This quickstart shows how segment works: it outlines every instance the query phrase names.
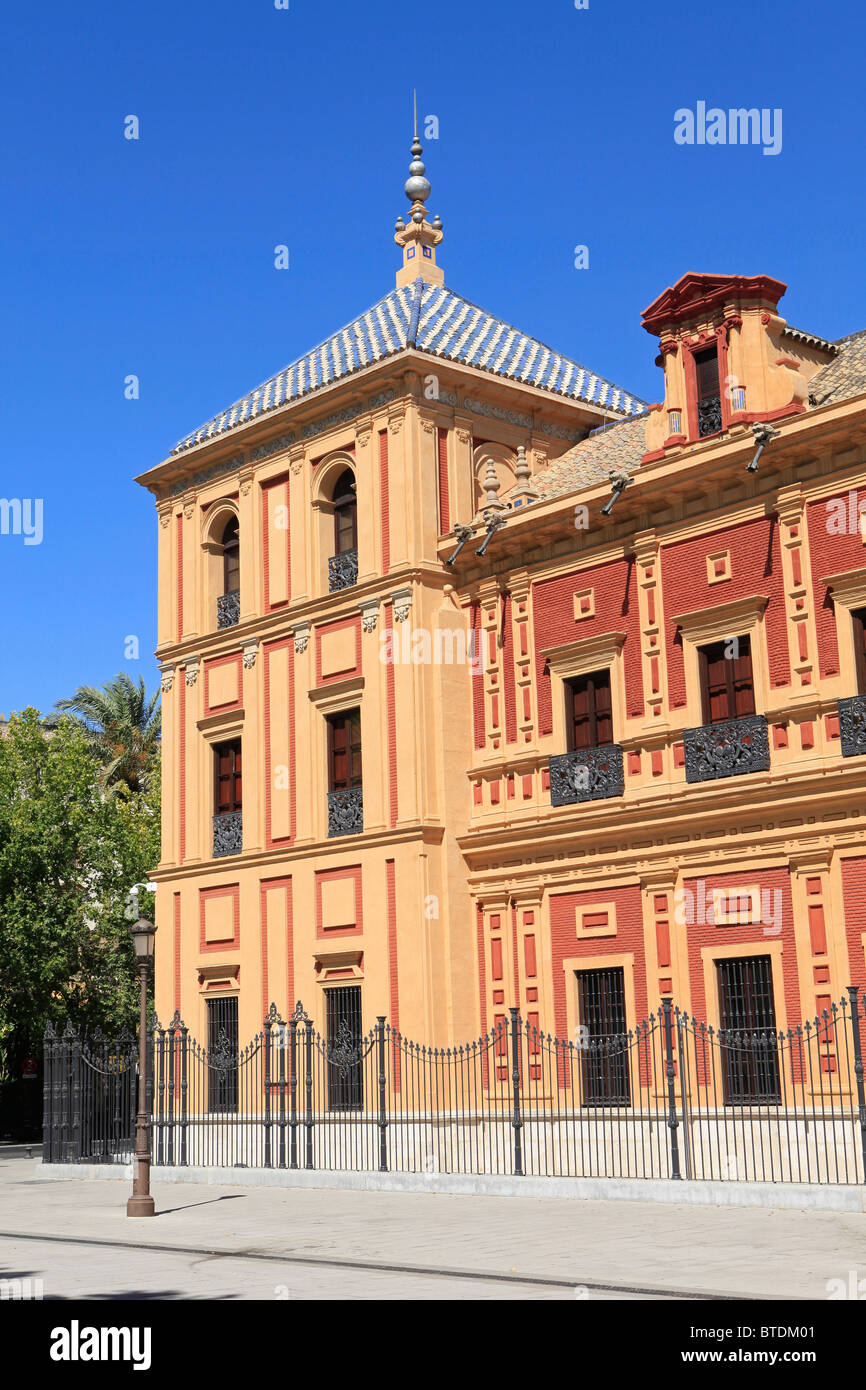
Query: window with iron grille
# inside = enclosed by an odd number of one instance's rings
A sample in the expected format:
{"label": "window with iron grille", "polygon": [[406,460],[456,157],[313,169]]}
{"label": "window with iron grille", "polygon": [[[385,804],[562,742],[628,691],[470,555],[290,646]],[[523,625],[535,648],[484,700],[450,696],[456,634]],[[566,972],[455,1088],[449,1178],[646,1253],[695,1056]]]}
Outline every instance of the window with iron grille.
{"label": "window with iron grille", "polygon": [[329,791],[333,792],[362,786],[361,749],[361,727],[360,708],[328,716]]}
{"label": "window with iron grille", "polygon": [[361,1003],[361,985],[325,989],[328,1101],[330,1110],[355,1110],[363,1108],[363,1078],[361,1052],[362,1028]]}
{"label": "window with iron grille", "polygon": [[242,744],[240,738],[216,745],[214,750],[215,768],[215,813],[219,815],[242,810]]}
{"label": "window with iron grille", "polygon": [[769,956],[757,956],[716,961],[720,1009],[720,1042],[723,1049],[725,1104],[779,1103],[780,1099],[780,1082],[771,961]]}
{"label": "window with iron grille", "polygon": [[207,1009],[208,1043],[208,1110],[212,1113],[237,1113],[238,1106],[238,1001],[236,996],[206,999]]}
{"label": "window with iron grille", "polygon": [[699,660],[703,707],[703,719],[706,724],[746,717],[755,713],[754,687],[750,641],[748,634],[723,640],[699,648]]}
{"label": "window with iron grille", "polygon": [[601,670],[566,681],[567,717],[567,731],[569,751],[593,748],[612,743],[613,739],[610,670]]}
{"label": "window with iron grille", "polygon": [[623,968],[610,968],[577,972],[579,1017],[581,1026],[581,1042],[582,1092],[584,1105],[630,1105],[628,1051]]}

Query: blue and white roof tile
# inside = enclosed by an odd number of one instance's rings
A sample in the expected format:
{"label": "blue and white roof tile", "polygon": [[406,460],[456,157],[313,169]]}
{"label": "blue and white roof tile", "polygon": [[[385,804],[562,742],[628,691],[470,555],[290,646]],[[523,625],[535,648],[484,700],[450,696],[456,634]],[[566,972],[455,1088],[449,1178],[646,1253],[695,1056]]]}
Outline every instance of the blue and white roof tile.
{"label": "blue and white roof tile", "polygon": [[591,403],[626,418],[645,411],[646,403],[478,307],[446,287],[436,287],[417,279],[413,284],[395,289],[355,320],[178,443],[174,455],[227,432],[411,346],[433,356],[470,366],[574,400]]}

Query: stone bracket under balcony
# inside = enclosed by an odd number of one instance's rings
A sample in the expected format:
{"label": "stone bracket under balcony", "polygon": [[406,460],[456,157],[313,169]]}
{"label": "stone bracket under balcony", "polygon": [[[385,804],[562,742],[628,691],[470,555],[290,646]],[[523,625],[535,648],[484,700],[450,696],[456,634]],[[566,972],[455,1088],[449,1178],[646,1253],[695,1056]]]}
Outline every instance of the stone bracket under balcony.
{"label": "stone bracket under balcony", "polygon": [[240,618],[240,590],[234,590],[217,597],[217,629],[224,629],[238,625]]}
{"label": "stone bracket under balcony", "polygon": [[330,557],[328,562],[329,574],[329,592],[335,592],[356,586],[358,577],[358,552],[356,548]]}
{"label": "stone bracket under balcony", "polygon": [[686,782],[693,783],[770,770],[770,756],[767,719],[760,715],[752,715],[740,719],[721,721],[686,730],[683,734]]}
{"label": "stone bracket under balcony", "polygon": [[328,792],[328,837],[334,837],[361,833],[363,829],[363,791],[361,787],[357,787]]}
{"label": "stone bracket under balcony", "polygon": [[552,807],[620,796],[624,794],[623,752],[619,745],[611,744],[552,756],[549,760],[550,794]]}
{"label": "stone bracket under balcony", "polygon": [[213,820],[213,857],[217,858],[241,853],[243,848],[242,829],[242,812],[237,811],[214,815]]}
{"label": "stone bracket under balcony", "polygon": [[842,757],[849,757],[866,754],[866,694],[840,699],[837,704],[841,746]]}

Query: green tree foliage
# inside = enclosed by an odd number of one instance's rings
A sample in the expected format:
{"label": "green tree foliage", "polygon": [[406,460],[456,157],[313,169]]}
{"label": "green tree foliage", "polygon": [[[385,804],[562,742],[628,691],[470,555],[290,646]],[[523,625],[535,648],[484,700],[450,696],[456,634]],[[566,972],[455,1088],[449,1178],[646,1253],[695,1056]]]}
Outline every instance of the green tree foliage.
{"label": "green tree foliage", "polygon": [[102,687],[82,686],[70,697],[57,701],[57,709],[71,714],[82,724],[104,768],[103,777],[106,787],[123,786],[134,792],[142,792],[158,751],[160,734],[159,693],[148,696],[143,676],[136,683],[123,671]]}
{"label": "green tree foliage", "polygon": [[[37,1041],[48,1019],[113,1029],[136,1024],[138,989],[126,911],[127,894],[133,884],[145,880],[159,859],[159,771],[154,758],[140,794],[106,795],[101,760],[87,731],[72,717],[62,717],[48,730],[33,708],[12,717],[6,737],[0,737],[0,1080],[4,1050],[8,1056],[14,1038]],[[152,896],[141,894],[141,911],[152,912]]]}

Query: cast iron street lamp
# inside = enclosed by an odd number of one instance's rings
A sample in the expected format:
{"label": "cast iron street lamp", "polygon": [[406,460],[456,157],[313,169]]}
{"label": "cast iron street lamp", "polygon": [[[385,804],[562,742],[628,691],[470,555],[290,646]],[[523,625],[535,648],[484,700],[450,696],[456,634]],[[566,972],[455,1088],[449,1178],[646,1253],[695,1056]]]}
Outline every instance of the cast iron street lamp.
{"label": "cast iron street lamp", "polygon": [[156,926],[148,920],[140,918],[130,927],[140,975],[139,1083],[134,1164],[133,1194],[127,1201],[127,1217],[148,1217],[154,1215],[154,1202],[150,1192],[150,1127],[147,1109],[147,977],[149,964],[153,957]]}

